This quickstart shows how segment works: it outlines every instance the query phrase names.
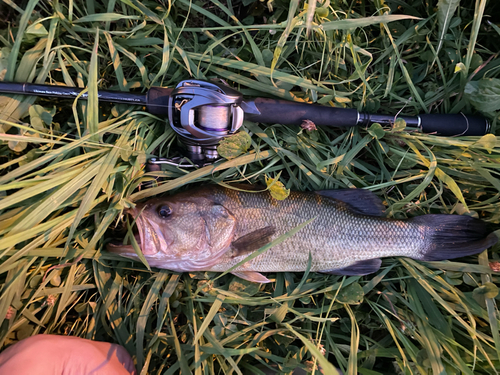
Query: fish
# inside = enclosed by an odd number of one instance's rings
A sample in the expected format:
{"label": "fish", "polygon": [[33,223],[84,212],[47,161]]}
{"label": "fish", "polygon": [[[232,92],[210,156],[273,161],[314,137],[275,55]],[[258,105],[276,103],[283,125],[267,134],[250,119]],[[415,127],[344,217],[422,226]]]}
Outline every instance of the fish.
{"label": "fish", "polygon": [[[371,191],[357,188],[306,192],[292,191],[286,200],[275,200],[268,191],[252,192],[215,185],[187,190],[168,197],[154,198],[138,204],[127,212],[134,218],[138,231],[135,237],[142,253],[150,266],[178,272],[210,271],[221,272],[227,271],[270,242],[309,220],[314,219],[293,235],[232,270],[233,274],[249,281],[264,283],[271,281],[261,273],[278,272],[302,272],[307,271],[341,275],[365,275],[378,271],[384,257],[407,257],[422,261],[436,261],[456,258],[479,253],[497,243],[498,238],[486,222],[469,216],[446,214],[427,214],[402,220],[384,217],[385,208],[381,200]],[[132,246],[113,242],[107,245],[107,250],[132,259],[139,259]]]}

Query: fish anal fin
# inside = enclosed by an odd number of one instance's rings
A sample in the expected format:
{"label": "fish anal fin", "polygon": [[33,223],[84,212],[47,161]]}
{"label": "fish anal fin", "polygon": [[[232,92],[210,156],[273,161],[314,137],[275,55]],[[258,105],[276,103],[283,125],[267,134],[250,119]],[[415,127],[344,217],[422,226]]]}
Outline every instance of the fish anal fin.
{"label": "fish anal fin", "polygon": [[330,274],[338,275],[353,276],[355,275],[360,276],[369,274],[378,271],[382,263],[382,260],[378,258],[372,259],[367,260],[359,261],[347,267],[341,268],[340,269],[326,270],[318,271],[320,272]]}
{"label": "fish anal fin", "polygon": [[271,282],[269,279],[260,273],[255,271],[233,271],[232,274],[242,279],[244,279],[252,282],[261,283],[267,283]]}
{"label": "fish anal fin", "polygon": [[349,205],[354,212],[365,215],[374,216],[384,216],[385,207],[379,197],[369,190],[353,188],[353,189],[322,190],[314,192],[314,193],[343,202]]}
{"label": "fish anal fin", "polygon": [[275,234],[276,230],[274,226],[270,226],[258,229],[243,236],[232,242],[231,246],[232,250],[232,256],[234,257],[250,253],[255,251],[267,244],[271,241],[271,237]]}

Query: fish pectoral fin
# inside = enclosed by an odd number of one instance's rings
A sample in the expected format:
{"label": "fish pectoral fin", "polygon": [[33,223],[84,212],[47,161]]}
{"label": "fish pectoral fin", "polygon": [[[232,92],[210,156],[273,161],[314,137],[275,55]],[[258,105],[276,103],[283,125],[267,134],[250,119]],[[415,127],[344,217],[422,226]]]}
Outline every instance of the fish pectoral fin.
{"label": "fish pectoral fin", "polygon": [[270,280],[260,273],[255,271],[233,271],[232,274],[238,277],[252,282],[263,283],[267,283],[271,282]]}
{"label": "fish pectoral fin", "polygon": [[231,244],[232,252],[232,257],[240,256],[246,254],[256,251],[270,242],[272,237],[276,231],[275,226],[269,226],[254,231],[247,234],[241,237],[236,240]]}
{"label": "fish pectoral fin", "polygon": [[384,216],[385,207],[379,197],[371,191],[364,189],[339,189],[335,190],[323,190],[314,192],[317,194],[343,202],[349,205],[352,210],[359,214],[374,216]]}
{"label": "fish pectoral fin", "polygon": [[352,276],[356,275],[360,276],[369,274],[378,271],[381,265],[382,260],[377,258],[378,259],[371,259],[367,260],[359,261],[347,267],[341,268],[340,269],[326,270],[318,271],[320,272],[329,274],[340,275]]}

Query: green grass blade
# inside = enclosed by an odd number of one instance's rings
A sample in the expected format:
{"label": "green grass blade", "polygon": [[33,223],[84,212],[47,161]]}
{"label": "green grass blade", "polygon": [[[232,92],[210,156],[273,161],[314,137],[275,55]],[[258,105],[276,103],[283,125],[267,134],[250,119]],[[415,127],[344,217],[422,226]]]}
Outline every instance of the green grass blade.
{"label": "green grass blade", "polygon": [[439,31],[439,39],[438,45],[436,49],[436,55],[438,54],[442,47],[444,40],[446,32],[447,33],[450,22],[458,6],[459,6],[460,0],[438,0],[438,10],[437,15],[440,26]]}
{"label": "green grass blade", "polygon": [[158,274],[147,296],[141,309],[140,315],[137,321],[136,330],[136,351],[137,367],[142,369],[144,365],[144,359],[143,355],[144,341],[147,319],[148,321],[149,314],[154,304],[158,298],[160,290],[164,283],[167,279],[169,274],[167,271],[163,270],[158,273]]}
{"label": "green grass blade", "polygon": [[98,60],[98,51],[99,39],[96,37],[92,52],[91,61],[90,59],[89,78],[87,88],[88,88],[87,113],[86,121],[87,125],[87,132],[91,135],[90,140],[94,142],[98,142],[98,137],[97,132],[99,125],[99,114],[98,91],[97,83],[98,79],[98,73],[99,69]]}
{"label": "green grass blade", "polygon": [[38,0],[30,0],[27,5],[22,15],[19,25],[17,36],[13,45],[12,50],[9,56],[8,65],[7,71],[5,77],[5,81],[14,81],[16,70],[16,64],[18,56],[22,41],[23,34],[27,27],[31,15],[34,9],[38,3]]}
{"label": "green grass blade", "polygon": [[293,333],[296,337],[300,339],[305,346],[311,353],[318,362],[319,364],[326,373],[334,375],[338,375],[340,374],[337,369],[333,367],[331,363],[329,363],[309,339],[305,337],[298,332],[289,324],[285,324],[285,327]]}
{"label": "green grass blade", "polygon": [[131,120],[122,133],[115,146],[104,159],[103,166],[93,180],[86,193],[78,210],[74,221],[71,226],[66,244],[66,247],[69,247],[69,244],[80,221],[90,208],[95,198],[101,190],[104,183],[114,168],[122,148],[124,147],[130,133],[135,124],[135,120]]}

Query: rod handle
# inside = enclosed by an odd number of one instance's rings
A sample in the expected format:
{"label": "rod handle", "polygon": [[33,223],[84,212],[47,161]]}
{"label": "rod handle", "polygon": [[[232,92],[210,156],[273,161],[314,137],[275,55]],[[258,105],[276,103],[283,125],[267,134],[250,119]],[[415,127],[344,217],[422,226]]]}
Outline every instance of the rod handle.
{"label": "rod handle", "polygon": [[420,127],[423,133],[435,133],[436,135],[447,136],[481,136],[487,134],[490,129],[490,122],[485,118],[478,116],[459,114],[419,114],[420,122]]}
{"label": "rod handle", "polygon": [[351,109],[337,108],[313,104],[302,103],[290,101],[265,98],[257,98],[246,102],[249,108],[255,108],[257,111],[248,112],[245,108],[245,120],[266,123],[277,123],[287,125],[301,125],[304,120],[310,120],[317,126],[352,127],[358,125],[359,115],[357,109]]}

